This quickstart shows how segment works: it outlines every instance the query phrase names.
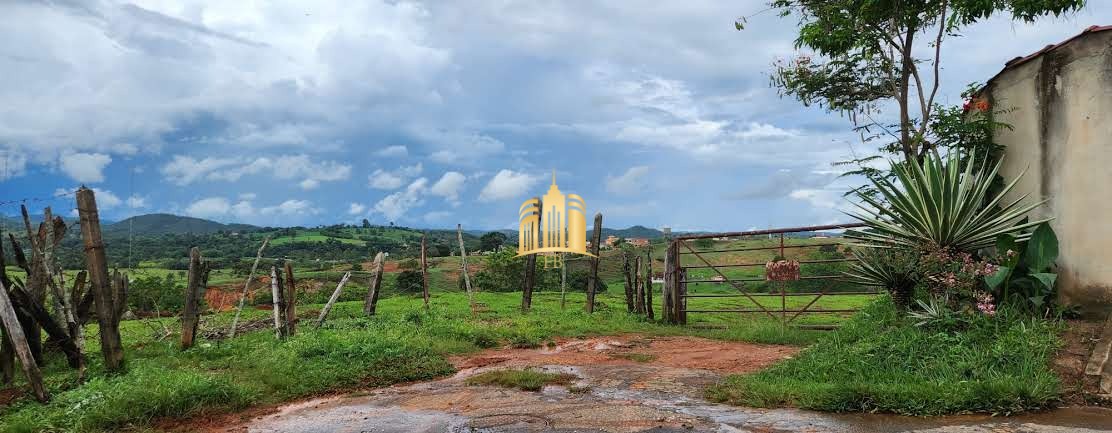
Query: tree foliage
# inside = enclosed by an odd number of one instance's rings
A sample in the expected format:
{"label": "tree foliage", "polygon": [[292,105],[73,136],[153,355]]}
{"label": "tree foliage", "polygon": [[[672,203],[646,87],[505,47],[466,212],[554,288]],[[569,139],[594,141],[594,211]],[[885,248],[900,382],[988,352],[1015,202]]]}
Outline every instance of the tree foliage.
{"label": "tree foliage", "polygon": [[[932,115],[937,108],[935,100],[939,86],[939,73],[942,48],[946,38],[959,35],[962,28],[997,14],[1008,14],[1015,20],[1030,22],[1047,15],[1057,16],[1077,10],[1084,5],[1084,0],[774,0],[769,4],[783,15],[799,17],[799,32],[795,41],[796,47],[811,50],[817,57],[803,54],[789,61],[776,62],[772,82],[783,94],[794,97],[806,105],[817,104],[830,110],[848,114],[859,127],[863,139],[885,136],[893,139],[881,149],[898,152],[905,160],[920,161],[935,145],[931,138]],[[898,121],[893,125],[874,120],[884,105],[893,102],[899,107]],[[738,29],[742,28],[745,20],[738,20]]]}

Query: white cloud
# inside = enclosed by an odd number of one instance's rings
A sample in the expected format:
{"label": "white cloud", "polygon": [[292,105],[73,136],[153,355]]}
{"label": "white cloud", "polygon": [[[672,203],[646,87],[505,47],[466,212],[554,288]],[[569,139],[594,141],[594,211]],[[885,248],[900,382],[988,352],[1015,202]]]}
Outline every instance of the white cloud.
{"label": "white cloud", "polygon": [[284,215],[295,215],[314,214],[320,211],[312,207],[312,202],[304,200],[287,200],[278,205],[260,208],[258,212],[262,215],[273,215],[277,214]]}
{"label": "white cloud", "polygon": [[381,169],[377,169],[368,176],[368,185],[372,188],[386,190],[391,190],[399,188],[412,178],[420,174],[423,168],[421,162],[411,166],[403,166],[391,171],[386,171]]}
{"label": "white cloud", "polygon": [[429,158],[435,162],[448,165],[472,165],[486,157],[505,151],[505,144],[501,141],[485,134],[437,130],[433,131],[420,130],[415,133],[419,138],[439,148],[429,154]]}
{"label": "white cloud", "polygon": [[315,215],[321,211],[315,208],[310,201],[291,199],[276,205],[258,208],[251,200],[243,199],[234,203],[223,197],[216,196],[200,199],[190,204],[185,210],[187,215],[201,218],[224,219],[230,216],[240,220],[249,220],[260,216],[267,217],[284,217],[310,215]]}
{"label": "white cloud", "polygon": [[303,179],[298,183],[301,188],[306,190],[316,188],[321,182],[345,180],[350,176],[352,166],[334,161],[315,161],[308,156],[303,155],[285,155],[273,158],[269,157],[250,158],[246,157],[215,158],[207,157],[199,160],[190,156],[180,155],[173,156],[170,161],[161,167],[161,171],[168,180],[178,185],[187,185],[200,180],[234,182],[246,176],[263,175],[280,180]]}
{"label": "white cloud", "polygon": [[541,176],[537,176],[526,173],[503,169],[496,174],[484,187],[481,191],[478,200],[486,202],[520,197],[527,193],[535,184],[541,180]]}
{"label": "white cloud", "polygon": [[104,181],[104,170],[112,160],[111,156],[101,153],[68,153],[62,155],[59,159],[60,170],[68,176],[77,182],[88,183],[98,183]]}
{"label": "white cloud", "polygon": [[208,197],[196,201],[189,205],[185,210],[187,215],[202,218],[215,218],[227,215],[232,206],[228,200],[222,197]]}
{"label": "white cloud", "polygon": [[148,198],[136,195],[131,195],[126,201],[127,206],[132,209],[143,208],[147,207],[147,199]]}
{"label": "white cloud", "polygon": [[348,214],[352,215],[360,215],[364,213],[366,209],[366,206],[362,204],[353,202],[349,204]]}
{"label": "white cloud", "polygon": [[383,215],[390,221],[396,221],[403,216],[411,209],[423,204],[422,196],[427,190],[427,179],[423,177],[415,180],[403,190],[395,192],[385,197],[375,204],[374,210]]}
{"label": "white cloud", "polygon": [[432,211],[427,213],[423,216],[423,220],[428,223],[442,222],[448,217],[452,215],[452,212],[446,211]]}
{"label": "white cloud", "polygon": [[639,192],[644,192],[647,180],[646,176],[648,175],[650,170],[648,166],[635,166],[630,168],[622,175],[615,177],[608,175],[606,179],[606,187],[607,191],[618,194],[627,195],[635,194]]}
{"label": "white cloud", "polygon": [[320,182],[315,179],[304,179],[299,185],[301,189],[306,190],[312,190],[320,186]]}
{"label": "white cloud", "polygon": [[257,198],[257,194],[253,193],[242,193],[237,197],[241,200],[247,201],[251,201]]}
{"label": "white cloud", "polygon": [[22,176],[26,170],[27,158],[22,153],[18,153],[8,150],[0,149],[0,177],[0,182],[12,178]]}
{"label": "white cloud", "polygon": [[430,194],[442,197],[455,207],[459,204],[459,196],[467,177],[458,172],[450,171],[443,174],[441,178],[430,187]]}
{"label": "white cloud", "polygon": [[408,150],[406,146],[402,145],[393,145],[382,149],[376,153],[381,157],[403,157],[408,156]]}
{"label": "white cloud", "polygon": [[[120,199],[117,195],[108,190],[92,187],[91,189],[94,193],[95,200],[98,208],[100,210],[112,209],[124,203],[124,200]],[[58,197],[63,196],[71,195],[75,192],[77,188],[68,189],[58,188],[54,192],[54,196]]]}

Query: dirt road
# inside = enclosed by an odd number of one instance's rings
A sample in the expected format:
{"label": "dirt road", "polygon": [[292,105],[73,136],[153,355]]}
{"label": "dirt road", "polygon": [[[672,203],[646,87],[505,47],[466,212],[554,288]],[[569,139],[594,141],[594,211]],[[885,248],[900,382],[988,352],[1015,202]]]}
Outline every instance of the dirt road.
{"label": "dirt road", "polygon": [[[195,422],[189,430],[205,429],[211,432],[589,432],[881,432],[885,431],[956,432],[1083,432],[1112,431],[1112,410],[1081,408],[1010,418],[979,416],[916,418],[881,415],[835,415],[788,409],[769,410],[734,407],[710,403],[702,399],[702,389],[728,373],[753,371],[795,354],[796,348],[721,342],[684,337],[646,339],[628,336],[565,341],[551,348],[493,350],[453,360],[461,371],[454,376],[443,380],[379,389],[364,393],[296,403],[269,411]],[[528,367],[573,374],[580,379],[571,387],[548,387],[538,393],[464,384],[466,378],[488,370]]]}

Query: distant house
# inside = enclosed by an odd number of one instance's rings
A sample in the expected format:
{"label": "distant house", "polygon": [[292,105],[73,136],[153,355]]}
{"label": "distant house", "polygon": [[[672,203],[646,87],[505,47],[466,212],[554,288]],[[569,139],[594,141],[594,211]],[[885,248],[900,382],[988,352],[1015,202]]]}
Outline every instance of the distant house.
{"label": "distant house", "polygon": [[645,238],[630,238],[626,240],[630,244],[636,247],[645,247],[650,245],[649,239]]}
{"label": "distant house", "polygon": [[616,236],[612,235],[608,235],[608,237],[604,240],[603,244],[607,247],[613,247],[617,243],[620,238]]}

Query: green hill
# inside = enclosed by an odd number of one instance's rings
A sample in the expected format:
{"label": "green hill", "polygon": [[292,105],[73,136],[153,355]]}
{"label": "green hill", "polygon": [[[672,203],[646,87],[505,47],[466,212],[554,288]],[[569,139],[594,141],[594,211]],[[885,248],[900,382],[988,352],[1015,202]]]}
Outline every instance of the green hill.
{"label": "green hill", "polygon": [[126,235],[130,232],[135,235],[188,234],[212,234],[220,231],[239,232],[255,230],[259,227],[243,224],[225,224],[213,221],[197,218],[167,214],[147,214],[133,217],[105,226],[103,230],[106,235]]}
{"label": "green hill", "polygon": [[[663,237],[663,232],[659,230],[638,225],[637,225],[624,229],[602,228],[603,239],[611,235],[623,238],[640,238],[657,239]],[[591,239],[593,235],[593,229],[589,229],[586,238]]]}

